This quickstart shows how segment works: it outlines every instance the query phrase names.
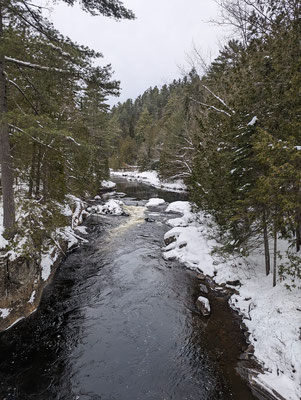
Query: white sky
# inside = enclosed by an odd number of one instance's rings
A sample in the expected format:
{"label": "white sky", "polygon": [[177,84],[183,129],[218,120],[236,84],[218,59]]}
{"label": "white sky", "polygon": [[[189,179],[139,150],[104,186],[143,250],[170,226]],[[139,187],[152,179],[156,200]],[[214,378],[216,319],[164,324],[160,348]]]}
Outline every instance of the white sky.
{"label": "white sky", "polygon": [[218,17],[218,7],[213,0],[124,0],[124,5],[133,10],[138,19],[130,21],[124,20],[119,22],[102,16],[93,17],[82,11],[78,6],[70,7],[61,3],[55,7],[48,17],[59,31],[73,40],[103,53],[104,59],[100,62],[104,64],[111,63],[114,71],[114,79],[120,80],[122,90],[121,97],[109,100],[111,104],[131,98],[135,98],[150,86],[159,86],[181,76],[181,66],[185,66],[188,71],[187,55],[192,53],[194,43],[204,56],[216,56],[218,51],[218,42],[223,36],[222,28],[211,25],[207,21]]}

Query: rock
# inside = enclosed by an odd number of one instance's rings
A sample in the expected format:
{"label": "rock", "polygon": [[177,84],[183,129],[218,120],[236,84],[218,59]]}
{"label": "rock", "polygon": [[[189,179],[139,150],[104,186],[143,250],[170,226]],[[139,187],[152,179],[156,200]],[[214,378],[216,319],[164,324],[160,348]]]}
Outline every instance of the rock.
{"label": "rock", "polygon": [[209,316],[211,311],[209,301],[207,298],[201,296],[197,298],[196,306],[199,312],[204,316]]}
{"label": "rock", "polygon": [[198,279],[201,280],[205,280],[206,278],[206,276],[202,273],[198,273],[197,276]]}
{"label": "rock", "polygon": [[209,294],[207,293],[209,292],[207,286],[203,284],[200,284],[199,286],[201,293]]}
{"label": "rock", "polygon": [[164,241],[166,245],[167,246],[172,243],[176,241],[176,237],[173,235],[174,236],[170,236],[164,239]]}
{"label": "rock", "polygon": [[226,284],[232,286],[241,286],[241,284],[239,280],[235,280],[233,281],[226,281]]}

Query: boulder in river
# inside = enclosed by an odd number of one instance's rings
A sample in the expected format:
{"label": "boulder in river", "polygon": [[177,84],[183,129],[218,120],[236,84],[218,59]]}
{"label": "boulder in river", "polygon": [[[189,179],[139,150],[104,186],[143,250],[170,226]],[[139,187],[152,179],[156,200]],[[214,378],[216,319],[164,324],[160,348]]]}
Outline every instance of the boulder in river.
{"label": "boulder in river", "polygon": [[209,300],[206,298],[202,296],[198,297],[196,305],[196,306],[199,312],[204,316],[209,316],[211,311],[210,306]]}

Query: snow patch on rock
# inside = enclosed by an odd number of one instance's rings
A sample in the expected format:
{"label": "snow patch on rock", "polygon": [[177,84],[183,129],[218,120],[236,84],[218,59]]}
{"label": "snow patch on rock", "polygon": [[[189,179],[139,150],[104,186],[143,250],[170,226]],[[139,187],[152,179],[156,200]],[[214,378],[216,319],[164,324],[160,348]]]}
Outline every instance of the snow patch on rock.
{"label": "snow patch on rock", "polygon": [[204,316],[209,316],[211,311],[210,306],[209,300],[206,298],[202,296],[199,296],[197,300],[196,305],[198,309],[202,314]]}
{"label": "snow patch on rock", "polygon": [[124,203],[120,200],[113,199],[109,199],[105,204],[101,205],[93,206],[92,208],[92,212],[99,214],[106,215],[106,214],[113,215],[123,215],[124,213],[123,207]]}
{"label": "snow patch on rock", "polygon": [[0,308],[0,317],[4,319],[5,318],[7,318],[10,313],[10,309],[6,308]]}
{"label": "snow patch on rock", "polygon": [[36,291],[34,290],[31,295],[30,300],[29,298],[28,303],[31,303],[31,305],[34,301],[36,293]]}
{"label": "snow patch on rock", "polygon": [[165,203],[165,200],[160,198],[151,198],[151,200],[150,198],[146,204],[146,207],[153,207],[161,205]]}

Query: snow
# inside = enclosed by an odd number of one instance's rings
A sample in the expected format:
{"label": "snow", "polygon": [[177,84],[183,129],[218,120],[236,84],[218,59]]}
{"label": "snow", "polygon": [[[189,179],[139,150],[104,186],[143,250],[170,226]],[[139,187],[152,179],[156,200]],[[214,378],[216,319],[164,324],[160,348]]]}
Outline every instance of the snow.
{"label": "snow", "polygon": [[177,201],[172,203],[166,208],[165,212],[170,213],[178,213],[182,214],[182,217],[171,219],[167,221],[168,224],[175,227],[178,226],[187,226],[195,221],[197,217],[197,215],[192,212],[192,204],[186,201]]}
{"label": "snow", "polygon": [[153,187],[160,188],[164,189],[168,191],[184,191],[187,189],[185,185],[182,180],[168,181],[164,181],[160,180],[157,171],[150,171],[138,172],[137,170],[131,171],[124,171],[126,172],[119,171],[115,171],[111,170],[110,172],[112,176],[122,177],[131,180],[135,180],[142,183],[153,186]]}
{"label": "snow", "polygon": [[108,189],[112,189],[116,188],[116,183],[115,183],[111,181],[102,180],[104,181],[101,182],[101,187],[104,188]]}
{"label": "snow", "polygon": [[29,298],[28,303],[31,303],[31,305],[34,301],[36,293],[36,291],[34,290],[31,295],[30,300]]}
{"label": "snow", "polygon": [[83,225],[79,226],[78,226],[74,229],[77,231],[82,234],[87,235],[87,227]]}
{"label": "snow", "polygon": [[5,56],[5,60],[9,62],[15,63],[15,64],[31,68],[41,70],[57,72],[64,73],[68,72],[67,70],[63,70],[58,68],[53,67],[49,67],[36,64],[28,62],[25,62],[11,57]]}
{"label": "snow", "polygon": [[106,215],[104,214],[117,215],[122,215],[124,214],[123,207],[122,207],[124,204],[121,200],[111,199],[106,202],[106,203],[102,205],[92,206],[91,208],[92,212],[99,214]]}
{"label": "snow", "polygon": [[215,270],[213,263],[213,259],[210,253],[212,249],[203,235],[200,227],[190,226],[178,226],[180,227],[175,227],[165,234],[164,238],[165,240],[171,237],[175,237],[175,241],[169,244],[164,250],[163,255],[164,259],[177,259],[185,264],[191,269],[196,270],[200,270],[204,273],[212,276]]}
{"label": "snow", "polygon": [[200,296],[199,296],[197,300],[197,303],[199,303],[203,304],[205,310],[210,314],[211,310],[209,301],[206,297]]}
{"label": "snow", "polygon": [[258,119],[257,116],[254,116],[251,121],[246,125],[251,126],[255,125],[255,123],[256,123]]}
{"label": "snow", "polygon": [[166,209],[165,212],[172,212],[185,214],[191,211],[191,204],[187,201],[177,201],[170,204],[169,205]]}
{"label": "snow", "polygon": [[81,146],[81,144],[77,142],[74,138],[70,136],[66,136],[66,140],[67,139],[71,141],[78,146]]}
{"label": "snow", "polygon": [[[45,282],[48,279],[51,273],[51,268],[58,256],[58,252],[56,248],[57,247],[52,247],[49,251],[43,254],[42,253],[41,262],[41,277]],[[54,253],[54,255],[51,254]]]}
{"label": "snow", "polygon": [[153,207],[161,205],[165,203],[165,200],[160,198],[152,198],[147,202],[146,207]]}
{"label": "snow", "polygon": [[10,309],[6,308],[0,308],[0,317],[4,319],[5,318],[7,318],[10,313]]}
{"label": "snow", "polygon": [[188,268],[199,271],[213,278],[217,284],[224,284],[228,281],[239,280],[242,286],[236,288],[240,293],[232,295],[229,301],[230,306],[240,314],[250,333],[249,339],[254,348],[254,354],[258,361],[263,366],[264,372],[260,374],[254,379],[267,390],[271,392],[274,390],[288,400],[301,400],[301,291],[297,289],[288,290],[285,285],[288,281],[278,281],[277,286],[273,288],[271,275],[266,277],[264,271],[264,256],[261,250],[245,258],[237,255],[226,261],[212,255],[212,250],[220,245],[216,241],[208,238],[214,236],[211,226],[212,222],[211,218],[200,212],[196,214],[191,213],[192,205],[186,202],[174,202],[167,207],[166,212],[181,212],[184,216],[167,221],[173,228],[165,234],[165,239],[174,240],[163,249],[163,258],[168,259],[177,259],[183,262]]}

